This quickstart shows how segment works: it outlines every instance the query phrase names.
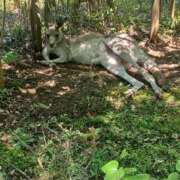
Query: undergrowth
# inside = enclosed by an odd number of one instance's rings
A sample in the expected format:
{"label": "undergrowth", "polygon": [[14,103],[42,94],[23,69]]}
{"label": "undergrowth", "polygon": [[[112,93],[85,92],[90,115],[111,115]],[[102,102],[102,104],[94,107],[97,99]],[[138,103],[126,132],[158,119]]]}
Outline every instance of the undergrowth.
{"label": "undergrowth", "polygon": [[[23,178],[40,177],[43,179],[80,179],[102,179],[101,167],[110,160],[115,159],[121,162],[121,167],[131,167],[136,168],[138,173],[147,173],[154,177],[161,179],[167,177],[169,173],[174,172],[176,162],[180,157],[180,150],[179,135],[180,129],[179,108],[167,106],[166,102],[151,100],[147,101],[143,101],[139,104],[136,99],[134,102],[128,103],[119,111],[112,111],[108,109],[104,109],[104,113],[94,116],[86,116],[79,118],[71,118],[67,114],[54,116],[49,119],[44,119],[42,124],[31,122],[31,119],[26,119],[27,125],[19,128],[10,129],[5,132],[1,130],[0,159],[1,174],[9,179],[15,176]],[[123,150],[126,154],[126,157],[122,159],[121,156]]]}

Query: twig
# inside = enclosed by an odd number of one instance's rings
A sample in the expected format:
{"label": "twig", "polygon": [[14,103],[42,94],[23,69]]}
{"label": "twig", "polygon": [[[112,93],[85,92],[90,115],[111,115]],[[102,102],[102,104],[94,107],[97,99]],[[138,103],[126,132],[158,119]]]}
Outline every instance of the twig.
{"label": "twig", "polygon": [[44,132],[44,128],[41,128],[43,136],[44,142],[46,144],[47,144],[46,137]]}

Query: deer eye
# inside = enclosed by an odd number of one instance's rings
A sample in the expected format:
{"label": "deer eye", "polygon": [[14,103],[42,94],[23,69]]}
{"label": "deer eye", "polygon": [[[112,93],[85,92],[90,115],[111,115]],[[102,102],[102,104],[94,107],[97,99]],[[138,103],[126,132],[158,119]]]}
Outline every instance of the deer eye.
{"label": "deer eye", "polygon": [[50,36],[48,33],[47,36],[48,40]]}
{"label": "deer eye", "polygon": [[56,34],[55,37],[58,38],[59,36],[59,34]]}

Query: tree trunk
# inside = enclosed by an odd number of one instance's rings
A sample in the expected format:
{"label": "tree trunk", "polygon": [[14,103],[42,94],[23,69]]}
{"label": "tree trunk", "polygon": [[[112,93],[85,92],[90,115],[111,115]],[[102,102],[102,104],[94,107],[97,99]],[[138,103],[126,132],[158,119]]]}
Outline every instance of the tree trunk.
{"label": "tree trunk", "polygon": [[170,0],[169,9],[169,14],[172,19],[173,23],[175,19],[175,0]]}
{"label": "tree trunk", "polygon": [[14,0],[14,4],[15,8],[16,8],[20,9],[20,3],[21,5],[20,0]]}
{"label": "tree trunk", "polygon": [[0,61],[0,89],[4,87],[4,80],[2,67],[1,60]]}
{"label": "tree trunk", "polygon": [[2,23],[2,27],[0,35],[1,36],[0,41],[0,46],[3,47],[3,41],[5,29],[5,24],[6,10],[6,0],[3,0],[3,14]]}
{"label": "tree trunk", "polygon": [[46,29],[48,26],[48,21],[49,23],[48,15],[50,11],[49,10],[48,0],[44,0],[44,22]]}
{"label": "tree trunk", "polygon": [[38,14],[39,13],[39,9],[37,5],[36,4],[37,0],[30,0],[29,13],[31,14],[29,14],[31,29],[32,36],[32,40],[33,48],[35,52],[38,52],[42,50],[42,45],[41,28],[41,23],[40,18]]}
{"label": "tree trunk", "polygon": [[[3,40],[5,29],[5,24],[6,10],[6,0],[3,0],[3,15],[2,24],[1,35],[0,33],[1,37],[0,42],[1,40],[0,45],[2,48],[3,46]],[[4,82],[3,73],[1,59],[0,60],[0,88],[3,88],[4,86]]]}
{"label": "tree trunk", "polygon": [[154,0],[152,7],[151,23],[151,28],[150,37],[150,41],[155,41],[157,37],[157,35],[159,28],[160,12],[160,10],[161,0]]}
{"label": "tree trunk", "polygon": [[[55,11],[57,16],[58,16],[56,7],[58,6],[59,0],[57,3],[56,0],[50,0],[52,1],[48,0],[44,0],[44,19],[45,27],[48,28],[48,24],[56,19],[52,18],[50,14],[53,12],[51,11]],[[61,1],[62,3],[62,0]]]}

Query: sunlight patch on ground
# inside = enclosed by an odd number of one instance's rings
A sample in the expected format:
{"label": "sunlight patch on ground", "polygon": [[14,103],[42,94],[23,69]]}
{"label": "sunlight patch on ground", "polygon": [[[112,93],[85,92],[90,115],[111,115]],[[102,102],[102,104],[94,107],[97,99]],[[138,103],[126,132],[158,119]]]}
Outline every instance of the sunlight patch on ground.
{"label": "sunlight patch on ground", "polygon": [[38,87],[55,87],[56,85],[56,81],[54,80],[50,80],[48,81],[44,81],[46,82],[42,81],[38,82]]}
{"label": "sunlight patch on ground", "polygon": [[64,86],[63,85],[62,90],[59,91],[58,90],[57,95],[63,96],[61,95],[64,95],[72,90],[71,89],[69,86]]}
{"label": "sunlight patch on ground", "polygon": [[178,63],[176,64],[163,64],[159,65],[159,68],[163,70],[163,69],[167,70],[176,69],[174,68],[179,68],[180,66],[180,64]]}
{"label": "sunlight patch on ground", "polygon": [[149,48],[148,50],[148,54],[154,57],[160,58],[161,57],[165,57],[166,54],[165,53],[161,51],[157,51],[156,49],[156,51],[152,49]]}
{"label": "sunlight patch on ground", "polygon": [[14,65],[10,65],[5,63],[2,64],[2,69],[5,70],[14,70],[15,68],[15,66]]}
{"label": "sunlight patch on ground", "polygon": [[163,98],[168,105],[173,106],[180,106],[180,100],[170,93],[164,93],[164,94]]}
{"label": "sunlight patch on ground", "polygon": [[179,97],[180,99],[180,88],[178,87],[173,87],[171,90],[172,92],[177,94]]}
{"label": "sunlight patch on ground", "polygon": [[36,88],[19,88],[19,89],[22,94],[26,94],[35,95],[37,92]]}
{"label": "sunlight patch on ground", "polygon": [[109,96],[107,96],[106,99],[111,105],[111,106],[117,110],[123,107],[124,103],[123,97],[122,99]]}
{"label": "sunlight patch on ground", "polygon": [[118,87],[113,88],[109,91],[107,96],[106,97],[106,101],[110,103],[112,107],[116,109],[117,110],[123,107],[125,102],[125,96],[124,94],[127,89],[125,86],[121,85],[121,87],[116,88]]}
{"label": "sunlight patch on ground", "polygon": [[134,102],[139,104],[145,102],[143,101],[148,101],[152,99],[152,95],[148,92],[144,92],[144,91],[140,93],[135,95],[133,98]]}
{"label": "sunlight patch on ground", "polygon": [[52,69],[54,68],[43,68],[41,69],[36,69],[35,68],[34,73],[42,75],[51,76],[56,72]]}
{"label": "sunlight patch on ground", "polygon": [[33,95],[37,94],[37,91],[39,88],[48,87],[52,88],[56,86],[56,81],[54,80],[51,80],[47,81],[40,81],[37,83],[37,87],[31,87],[31,86],[30,84],[26,84],[25,87],[21,88],[21,87],[18,88],[21,93],[24,94],[28,94]]}

